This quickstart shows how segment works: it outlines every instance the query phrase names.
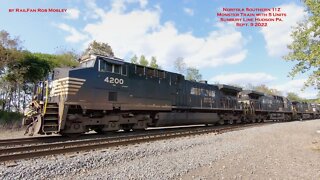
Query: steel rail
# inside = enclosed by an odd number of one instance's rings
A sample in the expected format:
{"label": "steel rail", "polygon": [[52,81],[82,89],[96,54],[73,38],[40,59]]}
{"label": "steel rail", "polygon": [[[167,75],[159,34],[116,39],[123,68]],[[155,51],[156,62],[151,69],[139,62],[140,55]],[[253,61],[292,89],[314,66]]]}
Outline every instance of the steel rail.
{"label": "steel rail", "polygon": [[137,135],[126,136],[97,139],[76,141],[54,143],[23,147],[17,147],[2,149],[0,151],[0,162],[10,161],[14,160],[25,159],[44,156],[59,154],[63,154],[73,152],[77,152],[90,150],[124,145],[140,143],[144,142],[160,140],[181,137],[193,135],[198,135],[208,133],[216,133],[218,134],[231,131],[240,130],[250,127],[255,127],[270,124],[269,123],[257,124],[235,125],[226,127],[216,126],[199,128],[195,130],[186,130],[166,132],[148,133],[141,134]]}
{"label": "steel rail", "polygon": [[[110,137],[119,136],[124,136],[128,135],[128,131],[126,134],[121,132],[109,132],[106,134],[95,134],[97,133],[89,134],[82,134],[78,137],[72,137],[74,138],[63,136],[58,136],[60,135],[54,136],[50,136],[44,137],[46,136],[36,137],[21,138],[5,139],[0,139],[0,149],[1,149],[14,146],[28,146],[32,144],[39,144],[50,143],[66,141],[75,140],[93,139],[94,137],[95,139],[102,138],[106,138],[106,136]],[[147,131],[165,131],[171,129],[178,129],[178,127],[168,128],[163,127],[162,129],[154,129],[154,128],[146,130]],[[185,129],[202,127],[204,126],[184,126]],[[129,132],[130,133],[136,133],[141,134],[141,132]]]}
{"label": "steel rail", "polygon": [[48,142],[57,141],[63,138],[64,137],[58,136],[52,136],[48,137],[39,137],[23,138],[5,139],[1,139],[0,142],[0,148],[8,146],[22,145],[29,144],[44,143]]}
{"label": "steel rail", "polygon": [[[106,134],[95,134],[97,133],[89,134],[82,134],[78,137],[70,137],[58,135],[56,136],[49,136],[29,137],[22,138],[4,139],[0,139],[0,149],[3,148],[15,146],[20,145],[20,146],[24,145],[39,144],[47,143],[60,142],[70,140],[77,140],[95,138],[105,138],[106,136],[110,137],[124,135],[124,136],[126,135],[121,133],[123,132],[109,132]],[[181,126],[173,127],[169,128],[167,127],[153,128],[145,130],[147,131],[164,131],[168,129],[178,129],[182,127],[186,129],[191,128],[195,128],[202,127],[205,125],[196,125],[194,126]],[[140,132],[128,132],[131,133],[142,133]]]}

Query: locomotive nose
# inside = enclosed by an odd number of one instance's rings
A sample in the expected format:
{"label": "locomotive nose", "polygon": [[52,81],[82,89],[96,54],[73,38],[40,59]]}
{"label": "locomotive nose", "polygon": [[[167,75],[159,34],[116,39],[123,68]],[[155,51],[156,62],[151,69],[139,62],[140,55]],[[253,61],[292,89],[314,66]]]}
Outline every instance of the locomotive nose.
{"label": "locomotive nose", "polygon": [[70,68],[54,68],[53,73],[52,80],[55,80],[67,77],[69,76],[69,72]]}
{"label": "locomotive nose", "polygon": [[70,77],[64,77],[66,78],[62,78],[54,80],[52,84],[52,90],[51,94],[52,96],[65,95],[73,95],[77,94],[77,93],[85,82],[87,80],[83,79]]}

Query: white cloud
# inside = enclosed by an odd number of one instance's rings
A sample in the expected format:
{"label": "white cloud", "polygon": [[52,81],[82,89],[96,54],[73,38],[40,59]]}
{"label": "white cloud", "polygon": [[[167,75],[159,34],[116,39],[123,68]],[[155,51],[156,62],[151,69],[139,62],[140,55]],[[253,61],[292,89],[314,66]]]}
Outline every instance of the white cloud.
{"label": "white cloud", "polygon": [[88,9],[89,10],[85,11],[86,13],[84,17],[84,21],[85,20],[89,19],[87,18],[98,19],[104,16],[104,10],[100,8],[96,5],[95,0],[86,0],[85,3]]}
{"label": "white cloud", "polygon": [[148,3],[148,0],[139,0],[140,6],[141,8],[145,8]]}
{"label": "white cloud", "polygon": [[[159,20],[159,15],[157,12],[147,11],[149,10],[141,11],[134,11],[125,14],[123,13],[111,11],[105,14],[101,22],[88,24],[84,27],[84,32],[90,35],[94,39],[100,41],[109,43],[112,47],[116,55],[120,57],[125,57],[129,53],[143,54],[141,49],[146,46],[142,43],[146,43],[145,42],[149,31],[153,31],[158,28]],[[143,53],[146,55],[148,53]]]}
{"label": "white cloud", "polygon": [[217,82],[224,84],[230,84],[245,85],[249,84],[256,85],[266,84],[271,82],[276,79],[274,76],[264,73],[260,72],[258,73],[240,73],[228,74],[224,74],[218,75],[210,79],[210,82],[214,83]]}
{"label": "white cloud", "polygon": [[312,87],[307,88],[302,91],[302,89],[304,86],[304,81],[305,83],[307,79],[306,78],[302,78],[300,79],[296,79],[288,81],[288,82],[276,85],[271,85],[270,87],[281,91],[285,93],[285,94],[289,92],[293,92],[297,94],[301,97],[306,98],[316,98],[317,94],[317,90],[316,90]]}
{"label": "white cloud", "polygon": [[118,12],[124,12],[122,11],[126,10],[126,5],[129,4],[135,3],[139,3],[140,7],[141,8],[145,8],[148,3],[148,0],[113,0],[112,3],[112,10]]}
{"label": "white cloud", "polygon": [[190,8],[183,8],[183,10],[187,15],[192,16],[194,15],[194,10]]}
{"label": "white cloud", "polygon": [[71,34],[67,36],[66,39],[67,42],[76,43],[87,39],[88,38],[86,34],[81,33],[74,28],[66,24],[62,23],[61,23],[57,25],[56,26],[60,29],[66,31]]}
{"label": "white cloud", "polygon": [[262,27],[260,32],[262,33],[266,42],[266,48],[270,56],[277,57],[285,55],[288,52],[287,45],[291,43],[292,42],[292,38],[290,35],[292,31],[292,27],[296,26],[299,21],[303,20],[303,19],[307,14],[302,6],[299,6],[293,3],[289,3],[291,4],[286,4],[279,6],[281,8],[281,12],[286,13],[286,17],[282,17],[283,22],[268,22],[268,26],[266,27]]}
{"label": "white cloud", "polygon": [[[138,2],[138,0],[124,0],[122,1],[114,1],[112,7],[109,11],[105,11],[100,8],[92,1],[86,4],[92,13],[92,16],[99,20],[93,23],[89,23],[80,31],[86,36],[90,37],[84,45],[85,47],[89,41],[93,39],[110,44],[113,49],[115,54],[120,58],[129,57],[135,54],[139,55],[143,54],[149,57],[156,56],[159,64],[164,67],[170,66],[177,57],[183,57],[188,66],[195,66],[199,68],[204,67],[213,67],[225,64],[235,64],[244,60],[248,51],[244,47],[247,40],[243,37],[242,33],[230,25],[226,24],[217,24],[217,30],[210,32],[208,36],[204,37],[196,37],[190,32],[182,33],[178,31],[173,22],[168,21],[160,24],[161,8],[157,7],[146,9],[141,8],[145,5],[140,2],[140,8],[128,12],[124,11],[127,3]],[[67,37],[69,40],[74,38]],[[74,33],[70,35],[74,37]]]}
{"label": "white cloud", "polygon": [[74,8],[69,8],[66,13],[67,13],[65,17],[63,18],[70,19],[78,19],[80,14],[80,11],[78,9]]}

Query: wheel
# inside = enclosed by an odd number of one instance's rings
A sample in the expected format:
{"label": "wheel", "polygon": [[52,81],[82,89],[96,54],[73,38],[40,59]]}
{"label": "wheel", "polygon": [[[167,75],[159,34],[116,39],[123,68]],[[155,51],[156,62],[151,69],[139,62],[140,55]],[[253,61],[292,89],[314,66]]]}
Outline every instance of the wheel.
{"label": "wheel", "polygon": [[123,131],[126,132],[130,132],[131,130],[131,128],[123,128]]}
{"label": "wheel", "polygon": [[123,124],[122,126],[122,130],[125,132],[130,132],[133,126],[132,124]]}
{"label": "wheel", "polygon": [[224,120],[221,120],[216,123],[219,125],[224,125]]}
{"label": "wheel", "polygon": [[241,119],[234,119],[234,121],[236,124],[240,124],[241,123]]}
{"label": "wheel", "polygon": [[106,134],[107,132],[102,130],[102,128],[98,128],[93,130],[98,134]]}

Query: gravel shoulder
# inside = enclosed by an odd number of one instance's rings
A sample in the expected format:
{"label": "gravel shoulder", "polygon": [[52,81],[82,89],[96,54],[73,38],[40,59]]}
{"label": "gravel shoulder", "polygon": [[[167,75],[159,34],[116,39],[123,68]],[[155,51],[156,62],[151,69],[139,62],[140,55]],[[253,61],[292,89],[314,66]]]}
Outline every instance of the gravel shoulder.
{"label": "gravel shoulder", "polygon": [[[181,179],[193,179],[196,177],[200,179],[320,179],[320,120],[315,121],[295,122],[288,124],[282,124],[279,126],[272,126],[264,128],[248,130],[249,135],[240,140],[247,145],[242,151],[238,151],[232,155],[193,170],[182,176]],[[250,136],[256,134],[257,134],[258,131],[259,136]]]}
{"label": "gravel shoulder", "polygon": [[24,136],[24,134],[25,130],[23,129],[8,129],[2,128],[0,129],[1,131],[0,136],[0,140],[3,139],[21,138],[27,137],[28,136]]}
{"label": "gravel shoulder", "polygon": [[112,148],[81,153],[46,157],[29,160],[17,161],[15,166],[9,167],[4,164],[0,164],[0,177],[7,179],[115,179],[320,179],[320,133],[316,133],[320,128],[320,120],[312,120],[314,121],[292,122],[275,124],[251,128],[243,130],[230,132],[218,135],[210,134],[166,140]]}

